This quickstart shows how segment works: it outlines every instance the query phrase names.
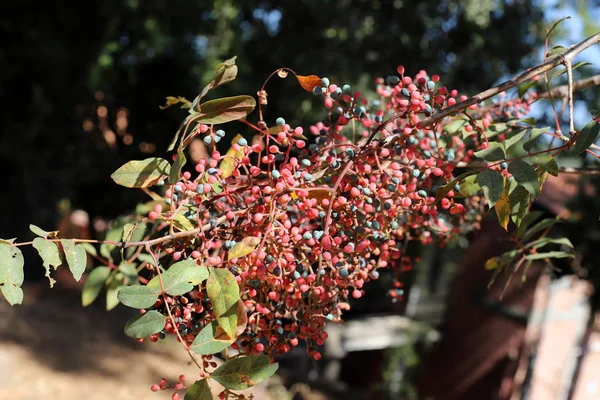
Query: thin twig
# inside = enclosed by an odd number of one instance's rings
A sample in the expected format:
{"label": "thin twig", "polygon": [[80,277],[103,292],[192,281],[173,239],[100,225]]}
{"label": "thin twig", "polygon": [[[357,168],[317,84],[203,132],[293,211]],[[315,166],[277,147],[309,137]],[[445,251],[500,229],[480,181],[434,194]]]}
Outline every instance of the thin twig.
{"label": "thin twig", "polygon": [[[566,98],[568,97],[569,89],[569,84],[559,86],[555,87],[547,91],[538,94],[538,98],[552,98],[550,97]],[[600,74],[588,78],[572,82],[572,90],[574,91],[583,89],[594,86],[600,86]]]}

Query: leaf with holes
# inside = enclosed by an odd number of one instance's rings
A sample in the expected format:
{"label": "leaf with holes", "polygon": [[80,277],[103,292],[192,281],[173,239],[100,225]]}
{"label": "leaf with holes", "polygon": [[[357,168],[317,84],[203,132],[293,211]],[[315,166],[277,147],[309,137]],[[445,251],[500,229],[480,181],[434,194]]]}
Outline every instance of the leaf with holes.
{"label": "leaf with holes", "polygon": [[56,281],[50,276],[52,266],[55,271],[62,263],[58,247],[55,243],[39,237],[33,240],[33,246],[38,252],[43,261],[44,268],[47,270],[45,276],[49,279],[50,287],[52,287]]}
{"label": "leaf with holes", "polygon": [[169,176],[170,166],[168,161],[161,158],[154,157],[141,160],[136,160],[128,162],[115,171],[110,177],[119,185],[131,188],[143,188],[152,186]]}
{"label": "leaf with holes", "polygon": [[80,280],[82,275],[86,268],[87,264],[87,254],[85,249],[82,245],[77,245],[71,240],[62,239],[61,242],[65,255],[66,260],[70,270],[75,280],[78,281]]}
{"label": "leaf with holes", "polygon": [[0,243],[0,290],[8,302],[12,305],[21,304],[23,299],[23,293],[21,287],[24,280],[24,273],[23,271],[24,261],[22,253],[20,249],[5,243]]}
{"label": "leaf with holes", "polygon": [[498,171],[490,169],[485,169],[477,174],[477,184],[483,189],[484,195],[488,202],[490,208],[493,207],[496,202],[501,196],[503,192],[504,186],[504,181],[502,175]]}
{"label": "leaf with holes", "polygon": [[215,380],[225,387],[232,390],[244,390],[255,385],[272,376],[278,370],[278,363],[271,364],[270,356],[262,355],[254,355],[252,356],[245,356],[229,360],[220,366],[211,374],[211,378]]}
{"label": "leaf with holes", "polygon": [[134,338],[145,338],[162,330],[165,325],[166,317],[157,311],[152,310],[142,314],[136,315],[127,322],[124,329],[124,333],[128,336]]}

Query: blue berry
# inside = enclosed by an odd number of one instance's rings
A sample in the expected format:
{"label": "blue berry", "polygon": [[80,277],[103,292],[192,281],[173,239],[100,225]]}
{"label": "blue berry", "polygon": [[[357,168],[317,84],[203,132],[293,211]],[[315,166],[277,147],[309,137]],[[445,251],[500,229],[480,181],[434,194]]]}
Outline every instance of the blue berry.
{"label": "blue berry", "polygon": [[211,136],[205,136],[203,139],[203,140],[206,145],[210,145],[212,143],[212,139]]}
{"label": "blue berry", "polygon": [[419,196],[424,198],[427,197],[427,192],[424,190],[419,190],[417,193]]}
{"label": "blue berry", "polygon": [[271,176],[275,179],[279,179],[281,175],[279,171],[278,170],[274,170],[271,172]]}
{"label": "blue berry", "polygon": [[321,84],[325,87],[328,87],[330,84],[330,82],[328,78],[327,77],[323,77],[321,80]]}
{"label": "blue berry", "polygon": [[239,140],[238,138],[237,144],[240,146],[247,146],[248,144],[247,140],[244,138],[240,138]]}
{"label": "blue berry", "polygon": [[279,116],[276,120],[276,124],[279,126],[284,126],[286,122],[284,118],[280,117]]}
{"label": "blue berry", "polygon": [[349,275],[349,271],[345,268],[341,268],[339,272],[341,277],[345,278]]}
{"label": "blue berry", "polygon": [[318,86],[315,86],[313,89],[313,94],[317,95],[322,94],[322,88]]}

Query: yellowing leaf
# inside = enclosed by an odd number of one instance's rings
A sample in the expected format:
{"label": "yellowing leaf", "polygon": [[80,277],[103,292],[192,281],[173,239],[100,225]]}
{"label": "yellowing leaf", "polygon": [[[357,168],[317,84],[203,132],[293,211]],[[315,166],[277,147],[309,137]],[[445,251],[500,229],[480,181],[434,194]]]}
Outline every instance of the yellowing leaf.
{"label": "yellowing leaf", "polygon": [[313,91],[314,87],[321,86],[322,82],[321,83],[321,78],[315,75],[306,76],[296,75],[297,80],[304,90],[311,92]]}
{"label": "yellowing leaf", "polygon": [[511,206],[510,208],[509,193],[510,185],[505,179],[504,188],[502,194],[494,206],[496,211],[497,216],[501,226],[506,230],[508,230],[508,225],[510,218]]}
{"label": "yellowing leaf", "polygon": [[256,249],[260,242],[260,238],[258,237],[249,236],[244,238],[243,240],[237,243],[233,246],[229,252],[228,257],[230,259],[238,258],[243,257],[249,254]]}
{"label": "yellowing leaf", "polygon": [[[232,147],[228,150],[226,154],[219,167],[221,171],[221,176],[223,179],[231,176],[235,167],[236,161],[240,162],[244,155],[244,146],[240,146],[240,150],[236,150]],[[234,138],[231,143],[232,145],[237,143],[239,139],[243,138],[241,134],[237,134]]]}
{"label": "yellowing leaf", "polygon": [[504,260],[500,257],[494,257],[489,259],[488,259],[485,264],[485,269],[488,270],[494,270],[500,268],[505,265],[505,264]]}

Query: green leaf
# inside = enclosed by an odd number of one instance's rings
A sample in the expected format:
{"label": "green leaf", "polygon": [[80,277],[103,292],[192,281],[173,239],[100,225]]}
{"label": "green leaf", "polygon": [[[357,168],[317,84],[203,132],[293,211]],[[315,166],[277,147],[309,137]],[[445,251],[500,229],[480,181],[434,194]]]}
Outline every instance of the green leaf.
{"label": "green leaf", "polygon": [[523,187],[519,185],[512,192],[509,197],[509,201],[511,206],[511,215],[513,221],[517,227],[521,226],[523,220],[529,209],[530,201],[530,195],[528,191]]}
{"label": "green leaf", "polygon": [[[106,235],[104,239],[106,241],[114,242],[118,242],[122,239],[123,225],[116,225],[109,230]],[[112,253],[116,246],[111,244],[103,243],[100,246],[100,254],[106,258],[112,261]],[[118,256],[118,252],[115,252],[114,256]]]}
{"label": "green leaf", "polygon": [[484,268],[487,270],[493,270],[504,267],[505,266],[507,262],[504,258],[500,257],[493,257],[489,259],[485,262]]}
{"label": "green leaf", "polygon": [[489,139],[499,135],[508,131],[509,127],[506,123],[502,122],[500,123],[495,123],[489,126],[485,131],[485,136]]}
{"label": "green leaf", "polygon": [[531,88],[535,86],[537,82],[532,80],[529,81],[523,84],[518,87],[518,97],[522,98],[524,94]]}
{"label": "green leaf", "polygon": [[85,250],[87,253],[93,256],[97,256],[97,252],[95,247],[92,244],[88,243],[81,243],[81,245]]}
{"label": "green leaf", "polygon": [[527,128],[520,128],[522,129],[517,129],[511,136],[504,141],[505,148],[508,150],[513,146],[519,142],[520,142],[527,132]]}
{"label": "green leaf", "polygon": [[17,238],[14,238],[10,239],[0,239],[0,244],[9,244],[9,245],[14,243],[16,239]]}
{"label": "green leaf", "polygon": [[511,210],[509,199],[509,194],[510,184],[505,179],[504,185],[504,189],[501,196],[497,201],[494,207],[500,224],[505,230],[508,230],[508,224],[510,220],[510,216]]}
{"label": "green leaf", "polygon": [[161,331],[165,325],[166,317],[157,311],[152,310],[142,314],[136,315],[127,322],[124,329],[124,332],[127,336],[135,338],[145,338],[153,334]]}
{"label": "green leaf", "polygon": [[546,219],[537,223],[524,233],[522,240],[524,242],[528,241],[534,235],[539,232],[543,230],[551,227],[557,223],[559,221],[555,219]]}
{"label": "green leaf", "polygon": [[559,170],[558,165],[553,157],[547,154],[543,153],[544,154],[536,154],[530,158],[531,162],[539,167],[543,170],[554,176],[558,176]]}
{"label": "green leaf", "polygon": [[220,317],[229,311],[231,307],[235,306],[240,298],[239,295],[239,286],[234,276],[228,269],[211,267],[209,270],[209,274],[206,286],[208,296],[212,301],[215,316]]}
{"label": "green leaf", "polygon": [[44,268],[47,270],[45,276],[49,279],[50,287],[53,287],[55,280],[50,276],[51,270],[51,266],[56,270],[58,266],[62,264],[58,247],[55,243],[39,237],[33,240],[33,246],[38,252],[43,261]]}
{"label": "green leaf", "polygon": [[188,100],[185,98],[180,96],[176,97],[172,96],[167,96],[166,98],[166,102],[164,106],[160,106],[161,109],[165,109],[177,104],[182,104],[181,108],[184,109],[188,109],[190,108],[192,103]]}
{"label": "green leaf", "polygon": [[161,158],[153,157],[142,160],[131,161],[123,165],[112,174],[111,178],[119,185],[131,188],[143,188],[155,185],[169,175],[170,165],[168,161]]}
{"label": "green leaf", "polygon": [[138,283],[138,273],[136,267],[136,265],[131,263],[125,262],[121,262],[119,266],[118,267],[118,271],[122,272],[125,277],[126,280],[129,285],[133,285]]}
{"label": "green leaf", "polygon": [[562,54],[568,50],[565,47],[561,46],[555,46],[548,50],[547,55],[550,56],[561,54]]}
{"label": "green leaf", "polygon": [[210,81],[204,88],[201,93],[197,96],[192,105],[192,107],[195,111],[200,101],[208,92],[210,90],[227,83],[235,79],[237,75],[238,69],[235,63],[236,56],[231,58],[218,65],[216,74],[212,77]]}
{"label": "green leaf", "polygon": [[489,142],[488,148],[478,151],[474,153],[476,157],[481,158],[487,161],[498,161],[506,159],[506,155],[504,147],[501,143],[495,142]]}
{"label": "green leaf", "polygon": [[219,329],[220,327],[216,321],[213,321],[207,325],[199,332],[191,346],[192,351],[198,354],[206,355],[219,353],[228,347],[234,342],[236,338],[229,335],[223,329]]}
{"label": "green leaf", "polygon": [[47,231],[43,230],[35,225],[31,224],[30,223],[29,228],[35,235],[36,235],[46,239],[52,238],[56,238],[59,232],[57,231]]}
{"label": "green leaf", "polygon": [[22,253],[20,249],[5,243],[0,243],[0,290],[8,302],[12,305],[21,304],[23,299],[23,293],[21,287],[24,280],[24,273],[23,271],[24,261]]}
{"label": "green leaf", "polygon": [[241,119],[245,117],[254,110],[256,103],[253,97],[245,95],[241,95],[239,96],[229,97],[208,101],[200,105],[197,112],[191,116],[193,120],[206,124],[222,124]]}
{"label": "green leaf", "polygon": [[111,269],[107,267],[102,266],[94,268],[88,276],[83,289],[82,294],[82,304],[84,307],[89,305],[96,299],[103,287],[111,272]]}
{"label": "green leaf", "polygon": [[578,135],[573,149],[576,154],[581,154],[593,144],[596,140],[600,132],[600,124],[595,121],[590,121],[581,131]]}
{"label": "green leaf", "polygon": [[572,17],[568,16],[560,19],[553,23],[553,24],[549,30],[547,31],[546,38],[547,39],[551,34],[558,26],[561,23],[566,20],[571,19],[571,18]]}
{"label": "green leaf", "polygon": [[[566,73],[567,73],[567,69],[566,67],[561,69],[556,69],[548,73],[548,82],[556,77],[557,77]],[[573,70],[574,70],[581,67],[589,65],[593,65],[591,63],[587,62],[578,62],[574,64],[573,64],[571,68]]]}
{"label": "green leaf", "polygon": [[[122,242],[137,242],[142,241],[146,233],[147,229],[147,224],[138,222],[134,224],[130,223],[125,224],[123,227]],[[128,258],[132,256],[135,253],[136,249],[135,247],[130,247],[125,249],[125,257]]]}
{"label": "green leaf", "polygon": [[225,387],[232,390],[244,390],[257,384],[273,375],[278,370],[278,363],[270,364],[270,357],[265,355],[255,355],[251,356],[247,356],[231,359],[217,368],[210,377],[215,380]]}
{"label": "green leaf", "polygon": [[121,303],[129,307],[139,309],[152,307],[157,300],[161,290],[152,287],[136,285],[137,286],[126,286],[122,287],[118,290],[117,297]]}
{"label": "green leaf", "polygon": [[[193,290],[194,286],[209,278],[208,269],[204,266],[199,266],[195,260],[185,260],[174,264],[166,271],[162,275],[162,281],[166,293],[173,296],[183,295]],[[146,285],[157,293],[161,293],[160,280],[161,277],[156,276]]]}
{"label": "green leaf", "polygon": [[87,254],[84,247],[80,245],[76,245],[72,240],[61,239],[61,242],[69,268],[75,280],[78,281],[80,280],[82,275],[86,268],[87,264]]}
{"label": "green leaf", "polygon": [[522,160],[515,160],[509,164],[508,168],[508,172],[511,173],[517,182],[533,195],[537,195],[539,188],[538,176],[534,168],[529,164]]}
{"label": "green leaf", "polygon": [[184,400],[213,400],[213,396],[210,389],[207,379],[206,378],[201,380],[197,381],[190,387],[188,391],[185,395]]}
{"label": "green leaf", "polygon": [[181,171],[183,167],[187,161],[183,148],[179,148],[176,159],[174,161],[170,171],[169,180],[172,185],[178,182],[181,176]]}
{"label": "green leaf", "polygon": [[470,175],[458,183],[460,187],[459,191],[455,193],[454,198],[463,198],[468,197],[478,192],[482,188],[477,184],[476,179],[477,179],[475,175]]}
{"label": "green leaf", "polygon": [[541,216],[543,215],[543,212],[539,211],[531,211],[531,212],[527,214],[524,216],[517,232],[517,237],[520,238],[524,235],[529,226],[534,222]]}
{"label": "green leaf", "polygon": [[503,186],[504,181],[502,175],[498,171],[490,169],[485,169],[477,174],[477,183],[483,188],[484,195],[487,200],[491,209],[496,202],[501,196],[503,192],[504,184]]}
{"label": "green leaf", "polygon": [[571,248],[575,248],[571,242],[568,238],[550,238],[544,237],[529,243],[524,248],[532,248],[537,249],[545,246],[551,244],[558,244],[565,245]]}
{"label": "green leaf", "polygon": [[551,128],[549,127],[544,127],[540,128],[535,128],[531,129],[531,134],[530,132],[529,138],[523,145],[524,150],[529,152],[533,147],[533,146],[539,137],[540,136],[545,133]]}
{"label": "green leaf", "polygon": [[530,254],[526,256],[526,259],[531,260],[536,260],[548,258],[566,258],[573,257],[573,255],[567,252],[561,251],[552,251],[550,252],[542,253]]}
{"label": "green leaf", "polygon": [[465,119],[459,118],[453,120],[447,124],[445,125],[444,129],[447,133],[451,135],[456,133],[460,130],[467,124],[467,120]]}
{"label": "green leaf", "polygon": [[114,280],[107,286],[106,297],[106,310],[109,311],[115,308],[119,304],[118,293],[119,289],[124,286],[118,280]]}
{"label": "green leaf", "polygon": [[180,210],[174,214],[173,217],[173,224],[178,230],[183,231],[190,231],[196,229],[197,227],[194,223],[185,216],[186,211],[184,210]]}
{"label": "green leaf", "polygon": [[258,237],[248,236],[243,239],[239,242],[234,245],[229,251],[228,255],[228,259],[232,259],[244,257],[254,251],[260,243],[260,238]]}

